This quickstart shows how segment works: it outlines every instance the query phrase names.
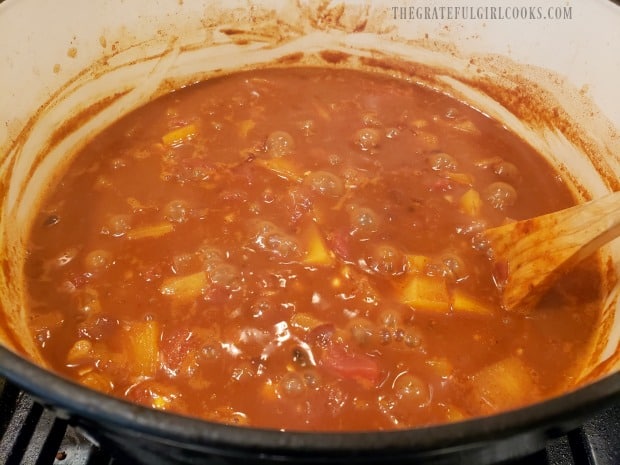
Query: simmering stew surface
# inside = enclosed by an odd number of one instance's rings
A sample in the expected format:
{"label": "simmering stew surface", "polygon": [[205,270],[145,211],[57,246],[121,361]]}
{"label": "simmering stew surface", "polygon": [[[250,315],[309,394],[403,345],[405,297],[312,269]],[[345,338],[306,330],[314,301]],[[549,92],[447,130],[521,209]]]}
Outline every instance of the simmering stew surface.
{"label": "simmering stew surface", "polygon": [[573,383],[598,320],[601,281],[595,257],[568,274],[528,317],[503,311],[487,246],[479,233],[486,228],[568,207],[574,200],[560,177],[528,145],[494,121],[456,100],[405,80],[347,70],[300,68],[256,70],[214,79],[168,94],[122,119],[89,142],[45,198],[31,231],[26,269],[32,332],[50,368],[87,386],[143,405],[220,422],[289,430],[370,430],[404,428],[452,421],[513,408],[556,394]]}

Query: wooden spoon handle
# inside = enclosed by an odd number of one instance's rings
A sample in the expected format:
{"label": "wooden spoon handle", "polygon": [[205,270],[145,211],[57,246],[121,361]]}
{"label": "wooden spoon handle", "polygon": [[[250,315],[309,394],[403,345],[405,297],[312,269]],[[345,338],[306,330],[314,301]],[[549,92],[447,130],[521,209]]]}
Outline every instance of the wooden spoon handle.
{"label": "wooden spoon handle", "polygon": [[603,245],[620,235],[620,191],[607,196],[557,212],[487,230],[485,235],[490,241],[493,252],[498,265],[508,267],[507,276],[503,285],[503,298],[506,309],[522,312],[529,311],[538,298],[564,270],[590,255]]}

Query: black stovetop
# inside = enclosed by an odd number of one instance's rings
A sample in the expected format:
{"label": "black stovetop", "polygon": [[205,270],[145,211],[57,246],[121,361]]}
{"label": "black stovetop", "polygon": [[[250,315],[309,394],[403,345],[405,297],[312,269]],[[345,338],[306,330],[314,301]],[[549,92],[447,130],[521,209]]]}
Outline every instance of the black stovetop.
{"label": "black stovetop", "polygon": [[[64,420],[58,418],[51,412],[35,402],[26,394],[13,385],[0,379],[0,464],[9,465],[125,465],[115,460],[107,453],[94,445]],[[545,450],[506,465],[620,465],[620,403],[601,412],[581,427],[559,438],[549,441]]]}

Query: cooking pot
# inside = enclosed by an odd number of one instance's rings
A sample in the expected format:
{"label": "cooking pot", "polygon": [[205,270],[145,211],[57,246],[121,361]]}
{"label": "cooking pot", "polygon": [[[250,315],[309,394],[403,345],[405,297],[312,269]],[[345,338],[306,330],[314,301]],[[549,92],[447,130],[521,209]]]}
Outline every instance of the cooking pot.
{"label": "cooking pot", "polygon": [[468,4],[394,1],[309,1],[79,0],[7,0],[0,5],[0,89],[0,202],[0,301],[2,307],[0,373],[15,382],[96,441],[132,463],[237,463],[241,459],[258,463],[284,461],[338,463],[492,463],[537,451],[548,438],[564,433],[604,406],[620,400],[620,310],[617,287],[620,243],[611,243],[600,252],[606,275],[603,315],[592,345],[583,348],[587,365],[565,395],[513,411],[456,423],[392,432],[342,433],[306,433],[273,431],[216,424],[140,407],[86,389],[47,371],[27,328],[23,280],[26,235],[41,193],[90,137],[122,115],[165,92],[214,76],[249,67],[311,65],[357,68],[395,75],[428,85],[459,98],[500,121],[532,145],[556,167],[580,200],[596,197],[620,188],[620,87],[616,84],[620,71],[620,7],[607,0],[571,2],[539,1],[534,6],[477,0]]}

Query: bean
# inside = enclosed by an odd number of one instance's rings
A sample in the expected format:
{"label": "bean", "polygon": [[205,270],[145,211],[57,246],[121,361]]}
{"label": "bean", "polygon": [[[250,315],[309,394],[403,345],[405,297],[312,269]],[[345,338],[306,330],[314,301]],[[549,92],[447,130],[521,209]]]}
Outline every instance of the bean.
{"label": "bean", "polygon": [[475,219],[468,223],[457,227],[457,233],[463,235],[473,235],[478,234],[484,231],[488,226],[487,221],[479,219]]}
{"label": "bean", "polygon": [[363,128],[356,131],[353,136],[353,143],[357,146],[363,151],[368,151],[376,147],[380,144],[382,136],[381,131],[375,128]]}
{"label": "bean", "polygon": [[473,249],[479,252],[484,252],[488,254],[492,253],[490,246],[491,245],[489,239],[482,233],[477,233],[472,237],[471,244]]}
{"label": "bean", "polygon": [[109,234],[115,237],[120,237],[124,235],[131,227],[131,216],[123,214],[115,215],[109,217],[107,222],[103,229],[102,228],[102,233]]}
{"label": "bean", "polygon": [[303,374],[304,381],[307,387],[313,389],[319,389],[321,385],[321,379],[318,373],[315,369],[306,369]]}
{"label": "bean", "polygon": [[452,156],[444,152],[439,152],[431,154],[426,158],[432,170],[437,171],[455,171],[458,166],[456,159]]}
{"label": "bean", "polygon": [[92,273],[104,270],[112,264],[113,260],[112,255],[110,252],[103,249],[95,249],[86,255],[84,259],[84,264],[87,271]]}
{"label": "bean", "polygon": [[196,258],[194,254],[185,253],[173,256],[172,262],[173,272],[176,274],[188,274],[194,271],[194,266],[196,262]]}
{"label": "bean", "polygon": [[267,332],[258,328],[252,327],[244,327],[234,332],[233,339],[235,347],[240,350],[244,354],[244,358],[250,359],[253,357],[260,357],[266,345],[270,340],[272,336]]}
{"label": "bean", "polygon": [[311,198],[311,194],[305,186],[294,186],[288,191],[286,200],[285,201],[285,205],[289,212],[291,223],[295,223],[311,210],[313,203]]}
{"label": "bean", "polygon": [[398,128],[395,128],[391,127],[386,130],[386,138],[391,139],[393,139],[400,135],[400,132]]}
{"label": "bean", "polygon": [[520,182],[521,178],[521,174],[518,168],[514,164],[505,161],[501,161],[494,166],[494,173],[500,177],[508,181],[516,183]]}
{"label": "bean", "polygon": [[326,405],[329,410],[329,414],[335,417],[339,414],[344,406],[348,399],[348,394],[338,385],[330,385],[326,387]]}
{"label": "bean", "polygon": [[404,329],[404,333],[403,340],[406,345],[411,348],[417,348],[421,346],[423,341],[423,337],[422,332],[418,329],[414,327]]}
{"label": "bean", "polygon": [[515,204],[517,200],[517,192],[510,184],[503,182],[495,182],[486,187],[484,194],[486,199],[495,209],[502,210]]}
{"label": "bean", "polygon": [[93,314],[100,313],[102,309],[101,303],[99,297],[98,291],[90,287],[85,287],[83,291],[78,297],[78,309],[84,314]]}
{"label": "bean", "polygon": [[169,221],[178,223],[182,223],[186,222],[189,218],[189,214],[190,210],[186,202],[182,200],[174,200],[169,202],[168,202],[164,208],[164,217]]}
{"label": "bean", "polygon": [[310,361],[308,356],[306,352],[301,348],[297,347],[293,349],[292,355],[292,359],[293,363],[294,363],[300,367],[304,368],[310,365]]}
{"label": "bean", "polygon": [[339,165],[343,163],[343,158],[340,154],[336,153],[332,153],[328,155],[328,161],[330,165],[335,166]]}
{"label": "bean", "polygon": [[205,244],[199,248],[197,252],[199,258],[203,265],[203,270],[210,272],[218,264],[225,258],[223,252],[219,249]]}
{"label": "bean", "polygon": [[518,168],[513,164],[504,160],[504,159],[498,156],[494,156],[489,158],[479,160],[475,162],[475,166],[486,169],[491,168],[496,175],[504,179],[504,180],[517,183],[521,181],[521,174]]}
{"label": "bean", "polygon": [[273,203],[275,201],[276,197],[272,189],[270,188],[266,188],[262,193],[262,199],[264,203],[269,204]]}
{"label": "bean", "polygon": [[344,193],[344,182],[336,175],[327,171],[313,171],[304,179],[304,183],[310,187],[314,191],[326,196],[339,197]]}
{"label": "bean", "polygon": [[348,327],[351,334],[356,343],[361,346],[367,346],[371,344],[376,334],[376,329],[372,323],[368,320],[364,318],[355,318],[348,323]]}
{"label": "bean", "polygon": [[357,188],[364,184],[369,178],[361,171],[352,167],[348,167],[343,170],[342,174],[344,179],[345,185],[348,188]]}
{"label": "bean", "polygon": [[295,145],[294,139],[288,132],[282,131],[276,131],[269,134],[265,146],[267,154],[271,157],[277,158],[289,155],[293,152]]}
{"label": "bean", "polygon": [[382,312],[381,312],[379,316],[379,320],[380,324],[387,328],[395,329],[402,324],[402,316],[397,310],[388,309]]}
{"label": "bean", "polygon": [[240,276],[239,272],[235,266],[225,263],[219,263],[210,270],[209,275],[210,280],[215,284],[219,285],[227,289],[237,289],[240,284]]}
{"label": "bean", "polygon": [[250,306],[251,313],[254,318],[260,318],[264,316],[267,317],[273,314],[277,309],[276,304],[269,299],[265,298],[259,298]]}
{"label": "bean", "polygon": [[407,372],[403,372],[396,377],[392,387],[398,406],[403,409],[418,408],[428,405],[431,399],[431,392],[428,384],[418,377]]}
{"label": "bean", "polygon": [[92,355],[92,344],[89,340],[83,339],[78,339],[69,350],[66,357],[67,363],[72,364],[78,363],[84,361]]}
{"label": "bean", "polygon": [[376,113],[368,112],[369,113],[364,113],[362,116],[362,121],[365,126],[381,127],[383,125],[382,124],[378,117]]}
{"label": "bean", "polygon": [[466,277],[467,275],[464,263],[462,259],[458,256],[454,254],[447,254],[442,257],[443,272],[443,276],[454,281],[459,281]]}
{"label": "bean", "polygon": [[389,345],[392,341],[392,335],[391,331],[387,328],[384,328],[379,331],[379,335],[380,341],[382,345]]}
{"label": "bean", "polygon": [[264,220],[256,223],[255,228],[257,235],[262,236],[267,236],[275,233],[278,231],[278,227],[271,221]]}
{"label": "bean", "polygon": [[374,246],[371,252],[366,258],[368,266],[375,272],[381,275],[392,276],[397,276],[403,274],[407,268],[407,262],[404,254],[394,246],[387,244],[382,244],[380,245]]}
{"label": "bean", "polygon": [[349,214],[351,225],[351,233],[364,236],[377,232],[379,225],[379,217],[372,209],[364,207],[352,206],[349,209]]}
{"label": "bean", "polygon": [[278,392],[285,397],[297,397],[303,393],[305,389],[305,385],[303,377],[297,373],[291,372],[286,374],[280,379]]}
{"label": "bean", "polygon": [[299,247],[296,241],[291,237],[281,234],[273,234],[266,239],[268,244],[267,249],[268,249],[275,254],[283,258],[291,258],[295,257],[299,255]]}
{"label": "bean", "polygon": [[268,221],[261,221],[256,225],[257,232],[254,237],[254,242],[259,248],[283,258],[293,258],[299,256],[299,246],[293,237],[287,235],[282,232],[272,223]]}

